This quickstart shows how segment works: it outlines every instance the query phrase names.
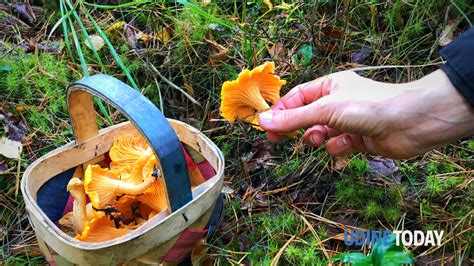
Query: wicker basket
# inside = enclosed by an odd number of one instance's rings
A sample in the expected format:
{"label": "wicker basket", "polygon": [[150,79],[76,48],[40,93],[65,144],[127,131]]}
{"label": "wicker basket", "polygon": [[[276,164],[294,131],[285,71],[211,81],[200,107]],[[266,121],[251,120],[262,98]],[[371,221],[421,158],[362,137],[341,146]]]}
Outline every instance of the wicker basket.
{"label": "wicker basket", "polygon": [[[141,263],[155,263],[163,261],[172,247],[184,232],[196,228],[204,228],[212,214],[222,188],[224,172],[224,162],[222,154],[218,147],[199,131],[185,123],[165,118],[151,102],[139,93],[115,78],[105,75],[95,75],[83,79],[70,85],[68,89],[68,106],[76,141],[65,145],[43,156],[31,164],[24,173],[21,184],[21,188],[30,221],[35,231],[38,242],[42,251],[48,259],[57,264],[79,264],[90,265],[126,263],[132,264]],[[72,176],[72,169],[102,160],[116,137],[128,133],[141,133],[147,140],[161,164],[168,197],[168,209],[163,211],[129,234],[108,241],[96,243],[81,242],[62,232],[48,216],[47,211],[41,208],[38,199],[43,187],[57,180],[66,179],[62,183],[66,183]],[[199,152],[214,169],[215,175],[191,191],[189,177],[185,158],[183,154],[182,143]],[[130,120],[98,131],[92,95],[96,96],[117,109]]]}

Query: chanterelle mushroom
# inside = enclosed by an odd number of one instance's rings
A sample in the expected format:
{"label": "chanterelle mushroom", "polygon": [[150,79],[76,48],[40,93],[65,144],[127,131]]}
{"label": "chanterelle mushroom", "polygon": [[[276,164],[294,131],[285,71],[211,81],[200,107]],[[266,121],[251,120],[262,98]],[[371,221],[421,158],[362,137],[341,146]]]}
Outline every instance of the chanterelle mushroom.
{"label": "chanterelle mushroom", "polygon": [[[120,174],[120,180],[134,183],[138,183],[142,182],[143,178],[147,177],[155,171],[160,171],[161,167],[159,163],[145,139],[141,135],[135,136],[129,134],[120,136],[116,139],[109,153],[111,160],[111,170],[119,174]],[[205,181],[204,177],[196,167],[189,170],[190,174],[190,181],[192,186],[197,186]]]}
{"label": "chanterelle mushroom", "polygon": [[162,178],[158,178],[144,193],[138,196],[138,200],[147,205],[157,212],[159,212],[164,209],[167,208],[167,201],[165,188],[163,179]]}
{"label": "chanterelle mushroom", "polygon": [[118,196],[123,194],[128,195],[137,195],[141,194],[150,187],[151,184],[155,181],[155,177],[151,175],[145,178],[142,182],[137,184],[125,181],[119,180],[117,173],[106,168],[104,169],[97,165],[89,165],[85,171],[84,180],[84,185],[85,191],[89,197],[93,207],[97,209],[101,209],[106,207],[113,202],[115,196]]}
{"label": "chanterelle mushroom", "polygon": [[134,136],[130,134],[125,134],[115,139],[113,144],[109,152],[110,157],[112,162],[111,161],[110,167],[114,169],[119,169],[128,166],[131,170],[133,167],[138,160],[143,157],[147,157],[152,154],[148,144],[145,139],[141,136]]}
{"label": "chanterelle mushroom", "polygon": [[116,229],[115,222],[102,212],[97,212],[96,217],[91,220],[86,222],[85,227],[82,233],[77,235],[76,239],[87,242],[100,242],[110,240],[128,233],[132,230],[125,226],[117,228]]}
{"label": "chanterelle mushroom", "polygon": [[71,195],[74,199],[73,206],[73,221],[74,229],[75,233],[81,233],[84,229],[84,225],[88,219],[87,217],[86,204],[86,196],[84,188],[84,182],[78,178],[74,177],[68,182],[67,189]]}
{"label": "chanterelle mushroom", "polygon": [[280,90],[282,85],[286,84],[286,80],[281,80],[279,76],[274,75],[274,70],[275,64],[272,62],[267,62],[251,70],[246,69],[241,72],[236,80],[224,82],[221,92],[221,105],[220,109],[223,117],[231,123],[237,119],[241,119],[252,124],[256,129],[263,130],[258,124],[258,112],[270,110],[269,102],[273,104],[280,98]]}

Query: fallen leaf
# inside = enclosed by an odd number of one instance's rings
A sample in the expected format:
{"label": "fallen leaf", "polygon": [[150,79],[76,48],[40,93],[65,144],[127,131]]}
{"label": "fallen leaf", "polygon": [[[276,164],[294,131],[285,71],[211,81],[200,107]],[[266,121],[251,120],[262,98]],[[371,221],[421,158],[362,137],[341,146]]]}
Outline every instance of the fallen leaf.
{"label": "fallen leaf", "polygon": [[57,41],[51,41],[45,40],[40,43],[36,44],[36,48],[42,51],[53,53],[57,53],[61,51],[61,44]]}
{"label": "fallen leaf", "polygon": [[350,159],[347,157],[336,157],[333,166],[332,170],[338,170],[336,171],[346,168],[349,163]]}
{"label": "fallen leaf", "polygon": [[150,38],[149,35],[141,32],[138,34],[138,38],[142,40],[143,42],[147,42],[149,39]]}
{"label": "fallen leaf", "polygon": [[283,44],[281,43],[277,43],[272,46],[272,47],[268,49],[269,54],[273,57],[277,57],[282,54],[286,53],[287,51]]}
{"label": "fallen leaf", "polygon": [[220,63],[221,62],[226,61],[229,57],[227,53],[227,51],[221,51],[220,53],[214,54],[210,56],[209,61],[211,65],[216,65]]}
{"label": "fallen leaf", "polygon": [[130,48],[135,49],[137,48],[137,37],[131,27],[128,27],[126,24],[124,27],[124,35]]}
{"label": "fallen leaf", "polygon": [[19,105],[15,107],[15,110],[19,112],[23,112],[25,109],[25,105]]}
{"label": "fallen leaf", "polygon": [[384,178],[392,175],[397,172],[398,168],[393,160],[379,156],[375,156],[368,162],[369,166],[368,173],[371,176],[375,178]]}
{"label": "fallen leaf", "polygon": [[26,19],[30,22],[32,22],[36,20],[36,17],[31,6],[28,1],[24,3],[15,3],[11,5],[11,8],[17,13],[21,16]]}
{"label": "fallen leaf", "polygon": [[20,158],[23,146],[20,141],[17,141],[9,139],[3,136],[0,140],[0,154],[8,158],[16,159]]}
{"label": "fallen leaf", "polygon": [[2,173],[8,170],[8,164],[7,166],[6,161],[2,161],[1,163],[0,161],[0,173]]}
{"label": "fallen leaf", "polygon": [[116,30],[122,27],[126,24],[125,21],[119,21],[115,23],[110,26],[106,29],[106,32],[108,32]]}
{"label": "fallen leaf", "polygon": [[0,121],[4,126],[5,131],[8,135],[8,138],[15,141],[22,141],[28,131],[27,127],[25,125],[22,120],[14,116],[10,113],[6,113],[1,107],[0,109]]}
{"label": "fallen leaf", "polygon": [[457,23],[453,22],[451,22],[447,24],[444,29],[440,35],[439,40],[439,44],[442,48],[443,47],[447,45],[452,41],[453,37],[453,33],[457,25]]}
{"label": "fallen leaf", "polygon": [[222,45],[221,45],[214,41],[206,38],[205,37],[205,41],[210,44],[212,49],[215,53],[214,54],[210,56],[209,61],[211,65],[216,65],[223,61],[225,61],[229,58],[228,53],[228,49]]}
{"label": "fallen leaf", "polygon": [[158,39],[159,40],[165,45],[169,42],[170,36],[170,34],[166,27],[162,27],[164,28],[159,29],[156,35]]}
{"label": "fallen leaf", "polygon": [[263,3],[270,9],[274,8],[273,7],[273,5],[270,0],[263,0]]}
{"label": "fallen leaf", "polygon": [[105,43],[102,37],[98,35],[90,35],[90,39],[93,46],[91,48],[91,46],[88,40],[86,40],[84,41],[86,46],[90,49],[93,50],[93,48],[94,47],[96,51],[98,51],[103,47]]}
{"label": "fallen leaf", "polygon": [[341,28],[326,27],[322,29],[323,34],[330,37],[330,38],[335,39],[340,39],[342,36],[344,32],[345,31]]}
{"label": "fallen leaf", "polygon": [[356,53],[353,53],[351,57],[352,57],[352,62],[355,63],[359,63],[364,59],[372,52],[371,48],[365,45],[363,45],[360,51]]}
{"label": "fallen leaf", "polygon": [[250,242],[245,233],[242,233],[238,235],[237,240],[239,247],[239,251],[243,252],[248,251],[250,244]]}
{"label": "fallen leaf", "polygon": [[248,174],[256,171],[267,165],[272,163],[270,159],[273,158],[273,146],[268,140],[264,139],[258,139],[253,143],[252,147],[252,151],[248,153],[243,157],[241,158],[244,167],[244,171]]}
{"label": "fallen leaf", "polygon": [[223,194],[227,194],[232,195],[234,192],[235,191],[231,188],[227,186],[223,186],[221,191]]}

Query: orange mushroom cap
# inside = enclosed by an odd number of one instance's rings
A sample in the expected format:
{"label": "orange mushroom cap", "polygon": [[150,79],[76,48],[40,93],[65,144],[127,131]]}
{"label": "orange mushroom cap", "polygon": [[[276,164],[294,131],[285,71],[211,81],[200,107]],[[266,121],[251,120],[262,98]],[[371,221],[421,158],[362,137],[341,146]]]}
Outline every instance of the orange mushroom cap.
{"label": "orange mushroom cap", "polygon": [[167,200],[167,196],[164,182],[162,178],[158,178],[145,192],[137,197],[141,202],[147,205],[157,212],[159,212],[164,209],[168,207]]}
{"label": "orange mushroom cap", "polygon": [[144,219],[148,220],[150,219],[158,213],[152,208],[146,204],[144,203],[143,202],[140,206],[139,210],[140,216]]}
{"label": "orange mushroom cap", "polygon": [[119,237],[128,233],[131,231],[129,228],[125,227],[116,228],[114,221],[109,218],[109,217],[102,213],[98,212],[96,217],[91,220],[86,222],[84,230],[82,233],[77,235],[76,239],[87,242],[100,242],[110,240]]}
{"label": "orange mushroom cap", "polygon": [[274,104],[280,97],[280,92],[281,86],[286,84],[286,80],[281,80],[279,76],[274,75],[274,70],[275,66],[274,62],[267,62],[251,70],[246,69],[241,72],[236,80],[224,82],[221,92],[221,105],[220,109],[223,117],[231,123],[237,118],[253,124],[255,129],[264,130],[258,124],[258,112],[271,109],[267,102]]}
{"label": "orange mushroom cap", "polygon": [[142,156],[149,147],[149,146],[145,139],[141,136],[134,136],[130,134],[124,134],[126,135],[119,136],[114,142],[109,152],[109,155],[112,161],[110,165],[111,168],[121,168],[125,166],[129,166],[132,169],[137,160]]}
{"label": "orange mushroom cap", "polygon": [[135,217],[140,215],[140,208],[141,204],[140,201],[138,201],[136,196],[132,196],[124,195],[118,200],[114,206],[120,213],[121,217],[121,221],[126,224],[128,224],[132,221],[135,220]]}
{"label": "orange mushroom cap", "polygon": [[101,209],[113,203],[114,197],[122,194],[129,195],[138,195],[143,193],[147,189],[148,189],[155,180],[155,178],[151,175],[143,180],[141,183],[135,184],[119,180],[116,172],[110,170],[106,168],[104,169],[97,165],[89,165],[85,171],[84,182],[85,193],[88,195],[93,207],[97,209]]}
{"label": "orange mushroom cap", "polygon": [[116,139],[109,153],[109,155],[112,161],[110,165],[112,170],[120,174],[122,180],[136,184],[140,183],[152,173],[154,165],[159,168],[159,163],[153,153],[153,152],[146,141],[141,135],[135,136],[128,134]]}

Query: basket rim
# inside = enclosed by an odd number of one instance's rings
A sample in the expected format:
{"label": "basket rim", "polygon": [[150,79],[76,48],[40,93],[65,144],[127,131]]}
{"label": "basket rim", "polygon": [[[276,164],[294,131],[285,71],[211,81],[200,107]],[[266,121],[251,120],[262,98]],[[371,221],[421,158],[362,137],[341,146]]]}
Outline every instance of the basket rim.
{"label": "basket rim", "polygon": [[[38,205],[31,191],[28,190],[27,185],[30,174],[41,162],[55,154],[60,154],[65,149],[69,149],[78,146],[74,141],[68,143],[47,153],[36,160],[28,166],[23,175],[21,182],[21,189],[25,203],[26,210],[30,215],[34,215],[46,228],[53,229],[48,231],[63,243],[72,247],[90,251],[103,249],[118,245],[137,238],[145,234],[164,223],[173,217],[180,215],[191,205],[206,194],[216,186],[220,184],[224,177],[224,158],[220,150],[217,145],[201,132],[195,128],[183,122],[172,119],[167,119],[171,124],[179,126],[190,131],[200,138],[211,148],[212,152],[217,159],[217,167],[215,168],[216,174],[205,182],[198,186],[192,191],[193,199],[182,207],[172,213],[168,214],[169,207],[158,214],[130,233],[111,240],[100,242],[84,242],[76,239],[68,235],[62,231],[48,218]],[[105,134],[112,129],[129,125],[134,126],[128,121],[126,121],[100,130],[99,135]],[[33,227],[36,232],[38,230]]]}

